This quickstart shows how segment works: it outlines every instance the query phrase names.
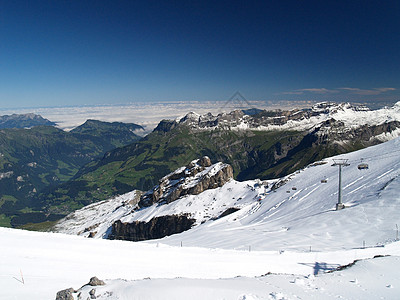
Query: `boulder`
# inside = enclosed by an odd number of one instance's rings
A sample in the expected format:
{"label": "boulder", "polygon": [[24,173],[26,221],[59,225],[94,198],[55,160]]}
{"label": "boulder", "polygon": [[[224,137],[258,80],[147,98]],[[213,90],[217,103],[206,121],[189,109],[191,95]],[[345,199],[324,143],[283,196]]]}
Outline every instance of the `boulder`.
{"label": "boulder", "polygon": [[98,286],[105,285],[104,281],[101,280],[96,277],[92,277],[89,282],[88,285],[93,286]]}
{"label": "boulder", "polygon": [[74,300],[74,298],[72,294],[76,292],[73,288],[69,288],[69,289],[62,290],[58,292],[57,292],[56,296],[56,300]]}

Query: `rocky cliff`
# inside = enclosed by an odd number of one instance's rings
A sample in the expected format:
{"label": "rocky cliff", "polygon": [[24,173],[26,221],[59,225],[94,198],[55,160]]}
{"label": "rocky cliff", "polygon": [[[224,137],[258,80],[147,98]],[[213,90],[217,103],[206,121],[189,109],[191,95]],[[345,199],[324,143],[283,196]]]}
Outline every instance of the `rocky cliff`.
{"label": "rocky cliff", "polygon": [[200,193],[207,189],[219,187],[223,185],[228,181],[233,178],[233,170],[231,166],[227,164],[219,163],[212,165],[210,158],[206,156],[204,157],[193,161],[185,167],[180,168],[160,179],[159,184],[142,196],[139,202],[139,207],[147,207],[155,203],[170,203],[185,195],[190,194],[195,195]]}
{"label": "rocky cliff", "polygon": [[350,129],[359,128],[365,126],[375,126],[394,121],[399,121],[400,115],[400,102],[396,103],[392,108],[383,108],[379,110],[372,111],[368,107],[360,105],[356,106],[349,103],[335,103],[321,102],[308,109],[296,109],[288,111],[277,110],[273,111],[264,110],[250,115],[241,110],[237,110],[229,113],[222,113],[216,116],[210,113],[202,115],[192,112],[177,120],[161,122],[155,131],[161,131],[165,132],[171,130],[177,126],[182,125],[188,126],[193,130],[211,130],[220,129],[243,130],[256,130],[260,131],[277,130],[311,130],[322,125],[327,128],[331,123],[335,130],[346,131]]}
{"label": "rocky cliff", "polygon": [[[210,159],[206,156],[199,159],[195,160],[186,166],[178,169],[162,178],[157,186],[143,195],[140,200],[136,210],[145,209],[153,205],[166,205],[186,195],[197,195],[208,189],[220,187],[233,178],[233,170],[230,165],[221,163],[212,164]],[[196,219],[190,217],[190,215],[181,214],[179,215],[169,215],[157,216],[145,221],[137,220],[126,222],[122,220],[118,220],[113,223],[111,229],[110,239],[118,239],[136,241],[161,238],[173,234],[182,232],[191,228],[196,221]]]}
{"label": "rocky cliff", "polygon": [[145,240],[163,238],[163,237],[189,230],[195,222],[195,219],[192,219],[185,215],[168,215],[152,218],[149,222],[137,221],[124,223],[119,220],[113,223],[111,233],[108,237],[110,239],[114,239],[134,241],[141,241]]}

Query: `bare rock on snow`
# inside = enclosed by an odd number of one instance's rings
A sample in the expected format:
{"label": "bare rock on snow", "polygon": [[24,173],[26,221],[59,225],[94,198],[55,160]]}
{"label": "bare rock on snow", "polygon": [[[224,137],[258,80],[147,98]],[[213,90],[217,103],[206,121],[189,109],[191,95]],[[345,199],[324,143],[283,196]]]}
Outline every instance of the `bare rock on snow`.
{"label": "bare rock on snow", "polygon": [[74,298],[72,294],[76,292],[73,288],[69,288],[69,289],[62,290],[58,292],[57,292],[56,296],[56,300],[74,300]]}
{"label": "bare rock on snow", "polygon": [[191,194],[196,195],[201,193],[205,190],[223,186],[226,182],[233,178],[233,170],[231,166],[227,164],[219,163],[212,165],[210,158],[206,156],[200,159],[194,160],[185,167],[180,168],[162,178],[159,182],[159,184],[142,196],[139,202],[139,207],[147,207],[159,202],[170,203],[185,195]]}
{"label": "bare rock on snow", "polygon": [[90,280],[88,284],[88,285],[93,286],[98,286],[105,285],[104,281],[101,280],[94,276],[95,277],[90,278]]}
{"label": "bare rock on snow", "polygon": [[185,231],[190,229],[195,222],[196,221],[185,215],[169,215],[152,218],[149,222],[136,221],[124,223],[119,220],[112,224],[112,231],[109,237],[110,239],[114,239],[134,241],[140,241],[160,238]]}

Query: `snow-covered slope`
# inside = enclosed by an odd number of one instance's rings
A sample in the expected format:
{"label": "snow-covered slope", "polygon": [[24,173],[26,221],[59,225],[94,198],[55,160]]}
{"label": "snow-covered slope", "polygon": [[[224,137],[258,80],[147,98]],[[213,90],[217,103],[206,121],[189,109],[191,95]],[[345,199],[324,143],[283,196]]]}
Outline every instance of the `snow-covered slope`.
{"label": "snow-covered slope", "polygon": [[[156,203],[140,210],[133,210],[134,205],[126,204],[132,200],[132,194],[125,195],[90,206],[74,213],[74,217],[60,223],[57,228],[61,232],[88,236],[91,227],[95,224],[108,224],[97,228],[96,238],[106,237],[111,223],[119,218],[123,222],[141,221],[146,222],[157,216],[186,214],[197,221],[191,230],[164,238],[160,242],[172,245],[182,244],[193,246],[232,249],[283,250],[292,249],[302,251],[311,249],[322,251],[381,245],[396,239],[396,228],[399,224],[400,198],[399,190],[400,182],[400,138],[379,145],[344,155],[324,160],[279,180],[263,181],[258,180],[239,182],[232,180],[219,188],[208,190],[198,195],[187,195],[169,204]],[[341,158],[348,159],[349,166],[342,168],[342,198],[346,208],[340,211],[334,210],[338,197],[338,166],[332,166],[333,161]],[[361,170],[357,167],[361,162],[368,164],[369,168]]]}
{"label": "snow-covered slope", "polygon": [[[32,232],[14,229],[0,228],[0,299],[28,299],[33,300],[54,299],[58,291],[71,287],[78,289],[95,276],[105,281],[106,286],[86,286],[74,294],[74,299],[87,299],[90,291],[94,289],[97,299],[119,300],[178,299],[230,299],[234,300],[253,299],[378,299],[382,296],[386,299],[395,299],[400,292],[400,279],[398,275],[400,248],[400,241],[383,247],[322,252],[262,251],[247,251],[189,247],[173,247],[162,244],[84,238],[70,235]],[[378,255],[391,255],[392,257],[381,258],[358,262],[355,266],[338,273],[327,274],[323,273],[351,263],[357,259],[369,259]],[[258,277],[269,273],[274,273],[262,277]]]}
{"label": "snow-covered slope", "polygon": [[[255,249],[293,249],[306,251],[310,247],[316,251],[362,247],[363,245],[374,246],[393,241],[397,236],[397,227],[400,222],[399,216],[400,206],[400,138],[373,147],[326,160],[321,164],[315,164],[282,179],[285,184],[274,190],[265,191],[264,186],[257,186],[257,182],[252,183],[262,201],[252,200],[252,193],[247,193],[241,210],[221,219],[204,223],[186,232],[166,238],[161,242],[176,245],[181,241],[188,245],[195,246],[244,249],[250,246]],[[335,207],[338,197],[338,166],[331,166],[337,158],[348,159],[349,166],[342,168],[342,200],[347,208],[336,212]],[[221,202],[231,197],[220,188],[221,193],[218,198]],[[368,164],[368,169],[360,170],[356,167],[362,162]],[[227,185],[235,186],[235,181]]]}

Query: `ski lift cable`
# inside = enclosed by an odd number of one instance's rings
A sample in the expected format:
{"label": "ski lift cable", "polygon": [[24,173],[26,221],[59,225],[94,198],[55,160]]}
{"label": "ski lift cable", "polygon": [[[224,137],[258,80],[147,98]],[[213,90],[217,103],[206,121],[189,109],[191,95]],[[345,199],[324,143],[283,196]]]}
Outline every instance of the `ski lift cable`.
{"label": "ski lift cable", "polygon": [[399,152],[400,153],[400,149],[398,150],[394,150],[390,152],[379,154],[371,156],[365,156],[359,159],[354,160],[350,160],[351,162],[356,163],[361,162],[370,161],[374,160],[387,158],[394,157],[398,156],[399,154],[394,154]]}

